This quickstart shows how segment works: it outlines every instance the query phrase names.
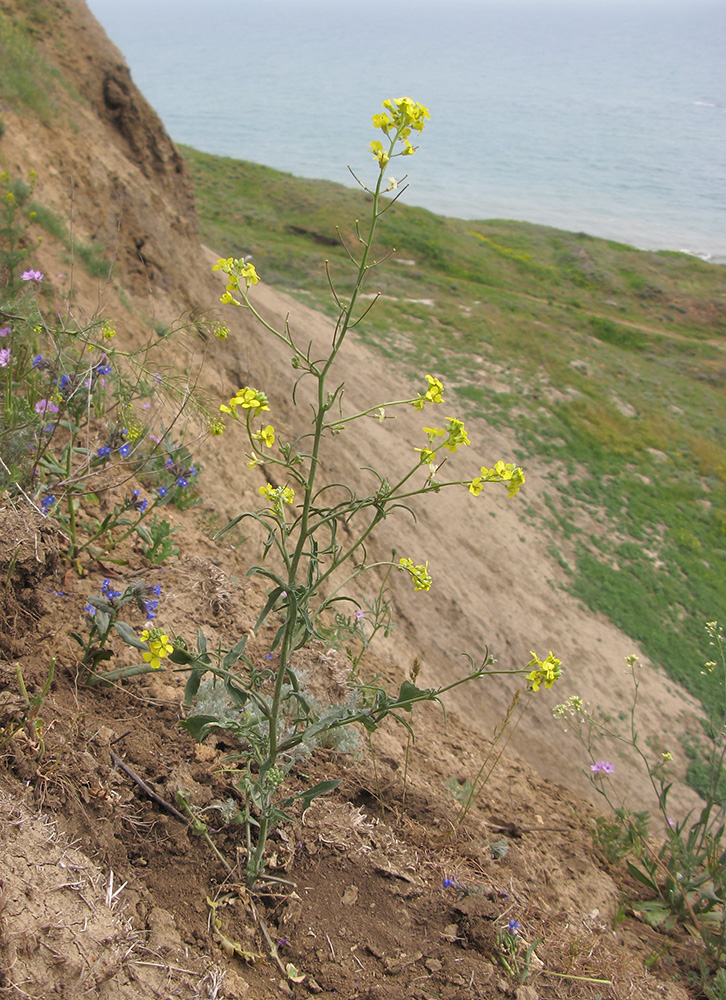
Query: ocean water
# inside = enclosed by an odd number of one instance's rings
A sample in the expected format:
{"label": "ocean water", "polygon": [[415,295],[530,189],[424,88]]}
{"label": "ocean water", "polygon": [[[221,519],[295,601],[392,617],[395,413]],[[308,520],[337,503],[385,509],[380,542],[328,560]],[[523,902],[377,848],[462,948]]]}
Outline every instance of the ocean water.
{"label": "ocean water", "polygon": [[369,121],[385,97],[408,94],[432,111],[417,154],[395,164],[410,175],[405,201],[460,218],[515,218],[590,233],[646,248],[683,250],[726,263],[726,4],[721,0],[449,0],[447,5],[429,0],[357,3],[337,0],[88,0],[89,6],[126,58],[135,81],[160,115],[173,139],[209,152],[255,161],[297,174],[353,184],[347,165],[370,181],[375,163],[365,149],[375,134]]}

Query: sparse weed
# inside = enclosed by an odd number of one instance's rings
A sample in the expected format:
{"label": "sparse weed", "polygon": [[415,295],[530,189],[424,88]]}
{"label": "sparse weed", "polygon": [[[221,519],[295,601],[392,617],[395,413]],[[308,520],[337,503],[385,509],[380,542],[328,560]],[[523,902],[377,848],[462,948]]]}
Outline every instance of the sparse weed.
{"label": "sparse weed", "polygon": [[[705,664],[705,671],[713,688],[710,716],[705,728],[710,747],[704,756],[708,774],[704,786],[704,806],[695,816],[693,811],[679,821],[669,815],[668,795],[673,783],[667,772],[672,753],[664,750],[655,764],[641,744],[637,728],[638,676],[637,656],[627,657],[633,682],[633,697],[628,731],[624,736],[586,711],[581,699],[575,696],[556,708],[555,714],[571,721],[591,761],[589,771],[594,787],[613,810],[614,820],[602,820],[597,825],[598,839],[609,859],[623,858],[632,876],[656,897],[637,906],[647,923],[666,930],[678,922],[702,939],[707,957],[718,969],[726,957],[726,800],[722,794],[726,740],[726,713],[723,708],[726,685],[726,645],[721,627],[715,621],[707,623],[706,630],[715,658]],[[619,795],[614,765],[610,761],[596,758],[595,741],[605,739],[634,748],[648,776],[659,803],[658,833],[650,833],[648,813],[631,811]]]}

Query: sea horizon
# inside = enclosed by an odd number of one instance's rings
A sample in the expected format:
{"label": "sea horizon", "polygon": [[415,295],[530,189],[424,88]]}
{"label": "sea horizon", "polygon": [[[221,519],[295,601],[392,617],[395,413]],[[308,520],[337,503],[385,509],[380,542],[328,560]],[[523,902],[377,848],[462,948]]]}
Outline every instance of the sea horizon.
{"label": "sea horizon", "polygon": [[213,11],[199,0],[125,0],[122,11],[114,0],[89,0],[89,6],[128,61],[134,80],[160,115],[173,140],[209,153],[256,162],[303,177],[327,179],[354,187],[348,167],[370,179],[371,118],[385,97],[406,93],[430,108],[431,116],[416,156],[400,162],[410,178],[406,202],[461,219],[516,219],[620,241],[640,248],[684,251],[718,263],[726,262],[726,5],[700,0],[458,0],[443,14],[428,0],[405,0],[393,10],[374,0],[364,17],[346,0],[269,0],[261,7],[238,0],[218,0]]}

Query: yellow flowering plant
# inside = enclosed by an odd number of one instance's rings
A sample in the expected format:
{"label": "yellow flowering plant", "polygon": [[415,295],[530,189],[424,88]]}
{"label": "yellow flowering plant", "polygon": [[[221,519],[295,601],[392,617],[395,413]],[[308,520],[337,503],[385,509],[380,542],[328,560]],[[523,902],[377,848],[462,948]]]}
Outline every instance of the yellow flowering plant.
{"label": "yellow flowering plant", "polygon": [[[393,478],[372,470],[378,485],[368,496],[358,496],[348,485],[322,482],[325,443],[361,419],[385,420],[394,407],[435,408],[444,404],[445,386],[437,374],[425,372],[415,394],[384,401],[370,399],[361,411],[348,412],[343,404],[344,382],[329,388],[332,368],[349,335],[363,320],[371,305],[359,306],[361,289],[378,262],[371,257],[378,221],[406,188],[397,182],[389,183],[385,175],[391,159],[416,153],[411,138],[420,135],[429,117],[428,109],[407,97],[383,101],[383,111],[372,117],[380,136],[368,147],[378,167],[372,187],[355,178],[370,198],[370,217],[366,227],[358,226],[360,252],[347,251],[356,274],[351,293],[345,296],[330,282],[338,313],[326,357],[315,359],[308,345],[298,344],[288,322],[278,330],[256,309],[254,288],[259,278],[252,264],[242,259],[220,258],[213,267],[226,278],[221,303],[246,310],[288,350],[296,378],[312,380],[314,387],[311,423],[305,433],[292,442],[281,439],[280,430],[263,421],[275,410],[262,390],[246,385],[220,405],[220,414],[242,426],[250,450],[244,460],[250,468],[264,463],[269,481],[258,489],[263,505],[232,518],[217,537],[247,518],[264,528],[263,560],[247,572],[265,578],[269,589],[253,630],[257,632],[270,620],[276,624],[269,656],[276,655],[276,664],[261,673],[244,653],[245,638],[230,651],[219,651],[217,664],[200,632],[195,653],[175,640],[170,653],[164,635],[149,638],[144,660],[157,667],[165,654],[192,672],[186,690],[187,703],[194,704],[205,672],[222,678],[234,703],[245,708],[236,722],[194,709],[183,725],[199,739],[215,729],[231,729],[243,744],[237,788],[246,802],[241,819],[247,834],[247,879],[252,887],[264,876],[267,837],[284,818],[295,797],[284,797],[285,779],[303,748],[310,748],[321,736],[358,722],[371,732],[389,715],[410,729],[406,716],[416,702],[438,700],[443,693],[460,684],[495,673],[527,673],[523,670],[495,671],[488,650],[479,666],[470,658],[470,672],[443,687],[422,689],[408,679],[395,696],[377,685],[359,682],[355,668],[350,674],[351,699],[344,705],[324,710],[305,697],[293,661],[294,652],[313,639],[326,639],[331,617],[351,635],[374,634],[391,603],[382,596],[388,580],[396,571],[409,578],[415,591],[426,592],[433,586],[428,561],[410,557],[369,560],[369,543],[379,523],[397,509],[409,509],[409,500],[446,488],[460,488],[478,496],[485,483],[504,483],[510,491],[524,482],[523,470],[502,461],[473,480],[470,474],[438,480],[443,461],[472,443],[462,420],[446,415],[441,426],[424,426],[425,445],[414,448],[406,473]],[[378,567],[384,572],[378,598],[363,609],[348,589],[356,579]],[[336,783],[324,783],[297,796],[307,802]],[[231,670],[242,659],[248,671],[244,678]],[[338,609],[347,602],[355,610],[347,617]],[[383,199],[383,193],[396,189],[395,198]]]}

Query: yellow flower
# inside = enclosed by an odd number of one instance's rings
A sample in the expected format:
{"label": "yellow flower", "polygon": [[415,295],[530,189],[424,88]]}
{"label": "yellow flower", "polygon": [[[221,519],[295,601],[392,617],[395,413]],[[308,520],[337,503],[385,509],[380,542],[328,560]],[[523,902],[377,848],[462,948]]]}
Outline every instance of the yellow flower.
{"label": "yellow flower", "polygon": [[169,637],[158,628],[143,629],[140,635],[141,641],[149,643],[149,651],[142,653],[142,659],[150,664],[150,667],[155,670],[161,668],[161,660],[174,651],[174,647],[169,641]]}
{"label": "yellow flower", "polygon": [[221,323],[216,323],[213,329],[215,337],[219,339],[226,339],[230,332],[228,327]]}
{"label": "yellow flower", "polygon": [[544,661],[540,660],[534,651],[530,651],[532,658],[527,667],[533,668],[527,677],[529,690],[536,692],[542,683],[549,689],[561,675],[561,661],[550,651],[547,657]]}
{"label": "yellow flower", "polygon": [[428,561],[424,564],[414,565],[413,561],[409,558],[401,558],[399,561],[400,568],[410,574],[414,582],[416,591],[428,591],[432,583],[432,579],[428,573]]}
{"label": "yellow flower", "polygon": [[415,448],[414,450],[420,453],[420,462],[430,465],[433,463],[435,456],[435,451],[428,448]]}
{"label": "yellow flower", "polygon": [[379,163],[380,169],[383,170],[389,161],[390,157],[389,153],[385,151],[381,142],[376,140],[370,142],[370,150]]}
{"label": "yellow flower", "polygon": [[109,340],[116,336],[117,331],[113,323],[107,320],[101,329],[100,333],[102,338],[106,340]]}
{"label": "yellow flower", "polygon": [[212,419],[209,423],[208,428],[211,435],[216,436],[222,435],[225,429],[225,425],[223,421],[216,419]]}
{"label": "yellow flower", "polygon": [[241,307],[241,303],[231,295],[229,291],[225,291],[220,298],[220,302],[223,304],[232,304],[238,307]]}
{"label": "yellow flower", "polygon": [[261,429],[259,433],[252,435],[254,439],[259,441],[270,449],[273,445],[275,440],[275,435],[273,425],[268,425]]}

